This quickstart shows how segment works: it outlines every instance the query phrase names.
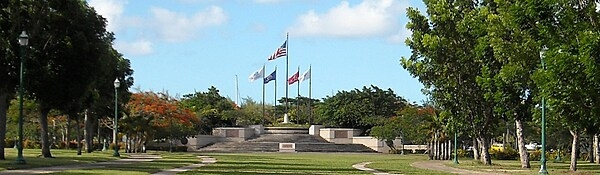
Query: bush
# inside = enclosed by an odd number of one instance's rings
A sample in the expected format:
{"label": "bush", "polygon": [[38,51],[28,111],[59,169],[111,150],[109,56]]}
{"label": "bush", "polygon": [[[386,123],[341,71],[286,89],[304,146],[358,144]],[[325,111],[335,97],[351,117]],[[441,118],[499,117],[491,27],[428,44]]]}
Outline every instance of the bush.
{"label": "bush", "polygon": [[[119,146],[118,150],[124,150],[125,146],[125,143],[121,142],[119,142]],[[108,149],[110,150],[114,150],[115,145],[114,143],[110,143]]]}
{"label": "bush", "polygon": [[469,158],[473,158],[473,151],[470,151],[462,149],[457,149],[458,155],[460,157]]}
{"label": "bush", "polygon": [[509,147],[505,148],[507,149],[490,149],[489,152],[492,158],[492,159],[503,160],[518,160],[519,158],[519,153],[515,150]]}
{"label": "bush", "polygon": [[[532,151],[528,151],[530,161],[540,161],[541,157],[541,150],[536,150]],[[547,151],[545,156],[547,161],[556,159],[557,151],[551,152],[549,152]],[[566,153],[563,151],[561,151],[561,158],[566,161],[569,160],[570,160],[570,156],[566,156]]]}
{"label": "bush", "polygon": [[33,140],[31,140],[27,139],[23,141],[24,148],[27,149],[40,149],[41,147],[41,142]]}
{"label": "bush", "polygon": [[15,146],[16,141],[11,139],[5,139],[5,148],[11,148]]}

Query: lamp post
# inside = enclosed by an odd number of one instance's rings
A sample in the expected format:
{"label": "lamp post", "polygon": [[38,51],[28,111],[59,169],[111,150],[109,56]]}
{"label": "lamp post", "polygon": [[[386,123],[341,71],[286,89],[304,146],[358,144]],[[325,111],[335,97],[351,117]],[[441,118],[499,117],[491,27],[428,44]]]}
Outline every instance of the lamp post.
{"label": "lamp post", "polygon": [[23,83],[24,61],[25,61],[24,57],[26,49],[26,47],[28,44],[28,36],[25,31],[21,31],[23,32],[19,35],[18,40],[21,49],[20,56],[20,68],[19,101],[19,108],[18,129],[18,144],[17,148],[18,152],[16,162],[16,164],[26,164],[26,162],[23,156]]}
{"label": "lamp post", "polygon": [[459,164],[458,158],[457,155],[458,154],[457,149],[457,132],[455,128],[454,139],[454,156],[453,163],[455,164]]}
{"label": "lamp post", "polygon": [[118,129],[118,96],[117,89],[118,89],[120,85],[120,82],[117,77],[114,82],[115,94],[115,107],[114,124],[113,137],[114,151],[113,156],[118,157],[120,157],[120,155],[118,151],[119,149],[118,138],[117,140],[118,133],[117,135]]}
{"label": "lamp post", "polygon": [[[541,151],[541,156],[540,161],[541,165],[540,169],[539,174],[544,175],[548,174],[548,172],[546,168],[546,155],[545,157],[546,149],[546,133],[545,113],[546,103],[544,95],[542,95],[541,100]],[[541,49],[540,54],[542,69],[545,70],[544,54],[548,48],[544,47]]]}

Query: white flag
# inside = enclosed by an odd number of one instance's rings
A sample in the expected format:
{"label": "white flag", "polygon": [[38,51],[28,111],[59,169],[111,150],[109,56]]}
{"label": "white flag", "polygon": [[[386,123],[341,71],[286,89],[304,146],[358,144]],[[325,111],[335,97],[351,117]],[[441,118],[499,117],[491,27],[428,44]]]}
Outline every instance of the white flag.
{"label": "white flag", "polygon": [[258,79],[262,79],[262,78],[264,74],[264,70],[263,68],[265,67],[260,67],[262,68],[258,70],[249,76],[249,80],[252,82]]}
{"label": "white flag", "polygon": [[310,69],[308,70],[302,74],[299,78],[300,81],[304,81],[305,80],[310,79],[311,75],[310,73]]}

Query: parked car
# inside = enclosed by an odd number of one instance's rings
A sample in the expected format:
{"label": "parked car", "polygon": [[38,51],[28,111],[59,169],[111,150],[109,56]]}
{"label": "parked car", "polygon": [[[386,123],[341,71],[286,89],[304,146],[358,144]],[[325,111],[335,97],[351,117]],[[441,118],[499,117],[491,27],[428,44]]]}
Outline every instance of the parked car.
{"label": "parked car", "polygon": [[540,146],[537,142],[530,142],[530,143],[525,145],[526,149],[529,150],[535,150],[539,148],[541,148],[541,144]]}

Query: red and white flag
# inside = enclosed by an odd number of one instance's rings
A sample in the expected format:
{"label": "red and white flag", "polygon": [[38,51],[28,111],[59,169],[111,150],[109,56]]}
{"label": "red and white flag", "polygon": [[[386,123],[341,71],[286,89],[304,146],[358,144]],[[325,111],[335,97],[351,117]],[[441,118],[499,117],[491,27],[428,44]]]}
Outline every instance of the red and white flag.
{"label": "red and white flag", "polygon": [[296,72],[296,73],[292,75],[292,76],[288,78],[288,85],[290,85],[294,84],[294,83],[299,81],[299,72]]}
{"label": "red and white flag", "polygon": [[287,54],[287,40],[268,58],[269,61],[274,60],[277,58],[284,56],[288,55]]}

